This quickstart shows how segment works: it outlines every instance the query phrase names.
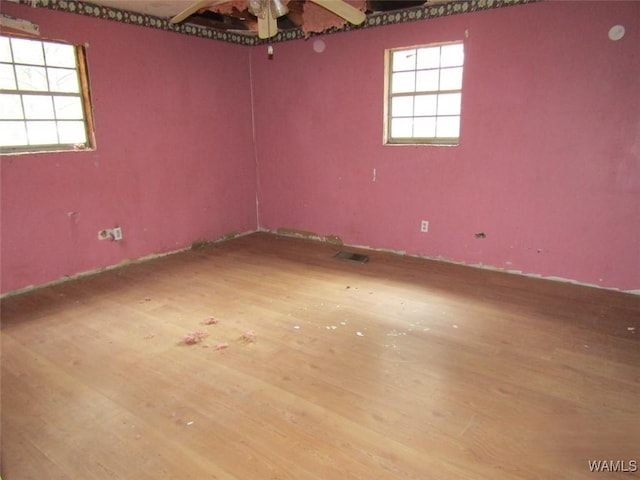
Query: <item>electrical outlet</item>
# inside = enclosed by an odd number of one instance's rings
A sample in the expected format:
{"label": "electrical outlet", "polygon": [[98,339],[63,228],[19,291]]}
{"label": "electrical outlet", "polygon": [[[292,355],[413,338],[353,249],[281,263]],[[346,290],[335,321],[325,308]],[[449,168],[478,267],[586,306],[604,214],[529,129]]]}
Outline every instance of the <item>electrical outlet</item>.
{"label": "electrical outlet", "polygon": [[427,220],[422,220],[421,223],[420,231],[424,233],[428,232],[429,228],[429,221]]}
{"label": "electrical outlet", "polygon": [[98,240],[104,240],[109,239],[115,241],[121,241],[123,238],[121,226],[108,229],[100,230],[98,233]]}

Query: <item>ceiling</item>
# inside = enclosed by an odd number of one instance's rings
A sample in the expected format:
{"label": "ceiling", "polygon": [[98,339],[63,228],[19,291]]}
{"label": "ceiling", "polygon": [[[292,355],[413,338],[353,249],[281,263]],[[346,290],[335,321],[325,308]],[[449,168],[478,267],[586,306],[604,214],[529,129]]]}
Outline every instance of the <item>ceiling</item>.
{"label": "ceiling", "polygon": [[[184,23],[197,25],[220,31],[230,31],[247,35],[257,35],[257,19],[247,12],[245,0],[230,0],[224,4],[201,11],[188,18]],[[289,14],[278,19],[278,29],[283,32],[301,29],[305,35],[329,31],[338,31],[347,28],[346,22],[316,5],[304,0],[288,0]],[[197,0],[91,0],[92,4],[168,19],[176,15],[195,2]],[[448,0],[345,0],[350,4],[370,15],[382,12],[400,11],[421,6],[445,3]]]}
{"label": "ceiling", "polygon": [[[197,0],[8,0],[18,3],[134,25],[250,46],[306,38],[318,34],[324,34],[364,28],[377,27],[437,18],[538,2],[542,0],[343,0],[366,14],[365,22],[356,26],[349,24],[341,17],[318,5],[315,0],[279,0],[288,6],[289,13],[277,19],[277,34],[267,39],[258,37],[258,19],[247,11],[247,0],[226,0],[216,7],[204,8],[180,23],[172,24],[169,20],[194,4]],[[202,0],[202,4],[207,7],[207,0]]]}

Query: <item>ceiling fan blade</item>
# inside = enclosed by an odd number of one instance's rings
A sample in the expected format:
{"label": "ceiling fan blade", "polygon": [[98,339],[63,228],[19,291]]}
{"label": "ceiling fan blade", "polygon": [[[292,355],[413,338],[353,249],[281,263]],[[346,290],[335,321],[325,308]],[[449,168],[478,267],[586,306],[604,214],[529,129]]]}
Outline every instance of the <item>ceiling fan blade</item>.
{"label": "ceiling fan blade", "polygon": [[200,0],[187,7],[187,8],[170,19],[169,24],[175,24],[180,23],[193,14],[200,10],[213,6],[224,3],[229,0]]}
{"label": "ceiling fan blade", "polygon": [[264,17],[258,17],[258,35],[260,39],[268,39],[278,34],[278,28],[276,19],[273,15],[271,8],[266,8]]}
{"label": "ceiling fan blade", "polygon": [[352,24],[359,25],[364,22],[366,18],[366,14],[342,0],[309,0],[312,2],[322,7],[343,18]]}

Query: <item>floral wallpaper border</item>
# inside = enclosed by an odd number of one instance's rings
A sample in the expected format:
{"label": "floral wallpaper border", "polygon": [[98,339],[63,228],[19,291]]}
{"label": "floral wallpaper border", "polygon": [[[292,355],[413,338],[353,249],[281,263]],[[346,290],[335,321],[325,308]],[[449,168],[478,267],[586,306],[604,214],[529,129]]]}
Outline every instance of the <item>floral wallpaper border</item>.
{"label": "floral wallpaper border", "polygon": [[[88,2],[76,0],[18,0],[22,4],[77,14],[129,24],[158,29],[232,43],[251,46],[305,38],[305,34],[299,29],[283,31],[268,41],[259,39],[255,35],[224,31],[202,26],[185,23],[175,25],[169,24],[169,19],[98,5]],[[398,11],[381,12],[367,15],[366,21],[360,26],[347,25],[344,29],[337,29],[324,32],[324,34],[403,23],[510,6],[521,5],[538,2],[542,0],[453,0],[448,3],[429,6],[421,6]]]}

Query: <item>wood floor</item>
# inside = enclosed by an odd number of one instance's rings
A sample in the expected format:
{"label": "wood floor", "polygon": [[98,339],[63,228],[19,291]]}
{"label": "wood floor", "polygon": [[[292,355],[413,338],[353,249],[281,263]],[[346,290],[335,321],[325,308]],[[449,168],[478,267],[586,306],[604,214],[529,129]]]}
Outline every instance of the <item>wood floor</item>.
{"label": "wood floor", "polygon": [[[367,264],[333,258],[336,246],[264,234],[254,235],[128,267],[2,300],[2,476],[3,480],[282,479],[529,479],[638,478],[632,463],[640,461],[640,296],[631,295],[374,252]],[[590,473],[589,461],[612,460],[627,473]],[[192,346],[182,343],[185,333],[206,330],[209,337]],[[209,316],[219,320],[217,324],[203,325]]]}

